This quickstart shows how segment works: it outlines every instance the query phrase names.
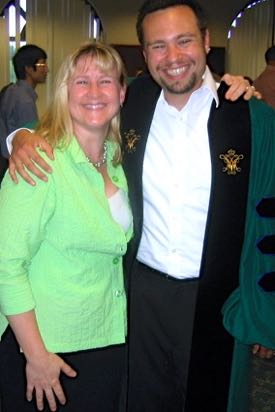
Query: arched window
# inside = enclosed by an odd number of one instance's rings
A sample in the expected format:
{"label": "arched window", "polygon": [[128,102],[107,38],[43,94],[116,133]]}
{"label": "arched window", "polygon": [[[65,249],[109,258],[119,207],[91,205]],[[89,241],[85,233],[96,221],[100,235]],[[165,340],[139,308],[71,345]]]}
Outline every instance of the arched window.
{"label": "arched window", "polygon": [[230,39],[234,34],[234,32],[235,28],[239,26],[239,24],[241,24],[242,19],[244,16],[247,10],[254,8],[252,7],[260,6],[262,2],[263,3],[270,0],[259,0],[251,2],[244,7],[238,14],[234,19],[231,24],[230,30],[228,32],[228,39]]}
{"label": "arched window", "polygon": [[227,60],[226,69],[233,74],[241,74],[249,77],[254,80],[265,66],[264,53],[274,42],[274,32],[275,12],[274,8],[275,0],[257,0],[251,1],[237,14],[232,23],[228,35]]}
{"label": "arched window", "polygon": [[11,61],[12,56],[15,54],[16,49],[26,44],[26,0],[13,0],[8,2],[2,11],[1,16],[6,22],[6,26],[8,34],[9,46],[8,44],[9,66],[9,80],[14,81],[16,80]]}
{"label": "arched window", "polygon": [[85,3],[89,5],[91,10],[90,15],[90,21],[89,38],[91,38],[97,40],[103,40],[103,28],[101,20],[94,7],[91,0],[85,0]]}

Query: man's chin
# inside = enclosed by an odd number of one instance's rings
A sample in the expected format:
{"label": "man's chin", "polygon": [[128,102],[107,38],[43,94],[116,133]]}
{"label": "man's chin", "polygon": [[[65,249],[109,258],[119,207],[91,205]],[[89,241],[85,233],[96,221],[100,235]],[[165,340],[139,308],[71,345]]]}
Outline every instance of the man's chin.
{"label": "man's chin", "polygon": [[184,94],[192,92],[194,89],[195,91],[195,85],[196,83],[194,82],[186,84],[179,82],[175,82],[177,83],[169,84],[165,83],[163,84],[163,88],[167,90],[169,93],[174,94]]}
{"label": "man's chin", "polygon": [[197,78],[195,74],[194,73],[187,79],[179,79],[177,80],[169,79],[169,81],[163,78],[160,79],[162,88],[167,90],[169,93],[174,94],[184,94],[192,92],[196,89],[197,82]]}

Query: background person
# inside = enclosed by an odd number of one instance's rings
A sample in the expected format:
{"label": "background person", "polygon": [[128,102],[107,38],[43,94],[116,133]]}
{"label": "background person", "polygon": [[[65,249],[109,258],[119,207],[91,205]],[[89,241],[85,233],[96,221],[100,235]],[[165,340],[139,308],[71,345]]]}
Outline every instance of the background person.
{"label": "background person", "polygon": [[[66,405],[61,409],[72,412],[79,411],[118,412],[125,364],[126,302],[122,269],[122,258],[132,231],[132,219],[127,197],[127,184],[120,162],[119,109],[124,100],[126,88],[126,77],[121,59],[112,48],[99,44],[89,44],[81,47],[67,58],[59,72],[53,103],[41,122],[38,131],[54,148],[55,160],[52,165],[54,172],[47,185],[40,181],[34,188],[21,181],[16,186],[6,174],[0,193],[0,310],[5,317],[1,317],[0,368],[2,412],[24,412],[37,410],[34,404],[27,403],[35,396],[38,410],[56,410],[56,401]],[[42,409],[46,398],[49,405]]]}
{"label": "background person", "polygon": [[265,54],[266,67],[262,73],[255,79],[254,84],[257,89],[262,95],[262,99],[268,104],[275,108],[275,45],[271,46],[273,47],[268,48]]}
{"label": "background person", "polygon": [[48,74],[47,55],[45,51],[38,46],[29,44],[22,47],[16,52],[12,60],[13,65],[17,80],[16,84],[11,84],[5,91],[1,97],[0,112],[0,138],[2,155],[8,159],[9,155],[6,145],[6,135],[28,123],[36,123],[38,119],[38,115],[36,105],[37,95],[35,91],[36,86],[41,83],[45,83]]}

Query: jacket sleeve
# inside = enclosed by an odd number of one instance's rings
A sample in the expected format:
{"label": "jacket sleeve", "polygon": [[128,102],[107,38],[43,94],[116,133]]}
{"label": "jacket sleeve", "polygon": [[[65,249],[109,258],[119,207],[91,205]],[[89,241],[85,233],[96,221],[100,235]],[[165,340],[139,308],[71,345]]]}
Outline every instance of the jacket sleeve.
{"label": "jacket sleeve", "polygon": [[17,185],[12,182],[7,173],[2,183],[0,194],[0,225],[1,229],[0,246],[0,311],[5,315],[10,315],[20,313],[31,310],[35,307],[35,303],[28,277],[28,269],[31,263],[32,258],[37,252],[41,243],[43,240],[47,225],[54,211],[55,201],[55,192],[54,188],[53,177],[49,175],[49,181],[46,183],[36,180],[36,186],[31,186],[21,179]]}

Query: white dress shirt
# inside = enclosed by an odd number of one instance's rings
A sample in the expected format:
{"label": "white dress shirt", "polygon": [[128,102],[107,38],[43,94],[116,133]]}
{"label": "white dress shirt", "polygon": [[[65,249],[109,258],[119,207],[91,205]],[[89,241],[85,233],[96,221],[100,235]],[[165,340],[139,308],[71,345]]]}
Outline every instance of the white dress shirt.
{"label": "white dress shirt", "polygon": [[146,146],[143,169],[144,223],[137,259],[149,266],[177,278],[191,278],[199,276],[204,237],[209,201],[211,181],[211,166],[207,124],[213,97],[218,105],[217,86],[207,67],[203,80],[202,86],[191,95],[186,105],[179,111],[167,103],[162,91],[157,103]]}

